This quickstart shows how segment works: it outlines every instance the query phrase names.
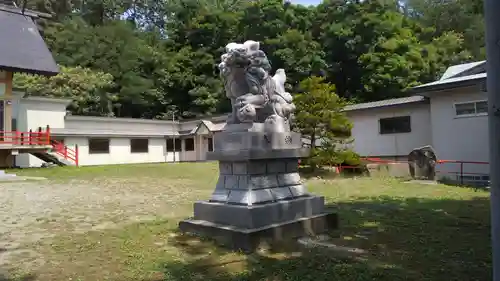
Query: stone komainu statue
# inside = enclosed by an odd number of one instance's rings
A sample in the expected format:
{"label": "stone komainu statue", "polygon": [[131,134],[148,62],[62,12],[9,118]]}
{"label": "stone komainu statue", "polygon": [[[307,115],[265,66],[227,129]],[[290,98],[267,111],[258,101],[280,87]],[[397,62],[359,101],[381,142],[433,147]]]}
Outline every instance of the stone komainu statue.
{"label": "stone komainu statue", "polygon": [[410,174],[413,179],[435,180],[435,167],[437,162],[437,158],[433,148],[429,145],[418,148],[413,149],[408,156],[409,170]]}
{"label": "stone komainu statue", "polygon": [[232,111],[227,120],[227,125],[245,123],[264,123],[264,131],[273,132],[286,132],[290,131],[290,117],[295,109],[292,96],[286,91],[284,86],[286,79],[286,75],[284,69],[278,69],[273,77],[270,76],[271,65],[265,53],[260,48],[259,42],[253,41],[247,41],[243,44],[235,43],[231,43],[226,46],[226,53],[221,56],[222,62],[218,65],[223,79],[226,95],[231,101]]}

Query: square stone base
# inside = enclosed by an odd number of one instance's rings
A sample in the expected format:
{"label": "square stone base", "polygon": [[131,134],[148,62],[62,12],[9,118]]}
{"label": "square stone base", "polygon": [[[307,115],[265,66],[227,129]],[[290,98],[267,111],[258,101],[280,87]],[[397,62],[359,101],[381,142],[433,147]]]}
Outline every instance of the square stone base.
{"label": "square stone base", "polygon": [[214,239],[220,243],[234,250],[240,250],[249,253],[253,252],[263,243],[270,243],[302,237],[316,235],[325,233],[338,227],[338,218],[336,213],[326,211],[317,215],[306,217],[271,225],[265,227],[250,229],[244,229],[232,226],[217,224],[202,220],[187,219],[179,223],[180,230],[187,233],[191,233]]}
{"label": "square stone base", "polygon": [[324,212],[324,197],[320,196],[309,195],[289,200],[285,200],[263,204],[258,204],[249,206],[245,205],[239,205],[216,202],[199,201],[194,204],[194,220],[205,221],[217,224],[228,225],[243,229],[255,229],[307,217],[318,215]]}

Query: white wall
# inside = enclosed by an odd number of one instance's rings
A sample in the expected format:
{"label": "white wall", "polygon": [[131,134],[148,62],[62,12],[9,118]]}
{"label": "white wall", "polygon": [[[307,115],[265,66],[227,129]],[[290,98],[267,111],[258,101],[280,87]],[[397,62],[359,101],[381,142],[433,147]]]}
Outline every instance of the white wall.
{"label": "white wall", "polygon": [[41,98],[22,98],[17,105],[16,103],[18,116],[19,117],[18,126],[19,130],[25,131],[34,130],[40,127],[44,128],[48,125],[53,128],[64,128],[65,122],[64,118],[66,114],[66,107],[69,102],[66,102],[62,100],[56,100]]}
{"label": "white wall", "polygon": [[[33,97],[20,99],[19,102],[12,104],[16,108],[12,111],[17,113],[17,130],[25,132],[31,130],[35,131],[39,127],[45,129],[47,125],[53,128],[63,128],[65,123],[66,108],[70,101],[63,100]],[[15,161],[16,165],[22,167],[38,167],[42,165],[43,161],[29,154],[21,154],[15,157]]]}
{"label": "white wall", "polygon": [[[66,137],[64,140],[66,145],[71,149],[75,149],[75,145],[78,145],[79,159],[79,166],[95,165],[116,164],[149,163],[172,162],[174,157],[173,152],[166,152],[166,140],[163,138],[149,138],[149,148],[148,153],[131,153],[130,148],[130,138],[110,138],[110,142],[109,153],[103,154],[90,154],[89,151],[88,138],[84,137]],[[179,157],[178,153],[175,157]]]}
{"label": "white wall", "polygon": [[[462,117],[457,117],[455,113],[454,103],[483,100],[487,100],[487,93],[480,90],[479,87],[471,87],[446,91],[430,93],[431,106],[432,130],[432,142],[439,159],[450,160],[488,162],[489,158],[488,125],[488,116]],[[479,164],[464,164],[464,172],[489,174],[489,165]],[[444,173],[460,171],[460,165],[456,164],[440,164],[437,169]]]}
{"label": "white wall", "polygon": [[185,151],[185,144],[183,140],[183,147],[182,145],[183,150],[181,153],[181,161],[205,161],[207,158],[206,154],[207,154],[209,146],[208,143],[208,138],[212,136],[207,134],[203,134],[201,135],[197,135],[193,136],[194,138],[195,150],[193,151]]}
{"label": "white wall", "polygon": [[[397,106],[350,111],[346,113],[353,124],[352,134],[354,141],[352,144],[354,151],[363,156],[401,156],[408,155],[414,148],[426,145],[431,144],[431,136],[430,113],[429,104],[410,104]],[[379,119],[384,118],[403,116],[407,116],[411,116],[411,132],[407,133],[389,134],[380,134],[379,129]]]}
{"label": "white wall", "polygon": [[[130,153],[130,138],[120,137],[110,138],[110,149],[109,153],[103,154],[89,154],[88,137],[64,137],[65,145],[74,150],[78,144],[79,166],[94,165],[121,164],[146,163],[174,162],[174,152],[166,151],[166,139],[162,138],[149,138],[149,153]],[[175,161],[192,161],[205,160],[208,147],[207,139],[203,136],[199,135],[195,137],[195,151],[186,151],[184,139],[182,141],[182,151],[175,154]]]}

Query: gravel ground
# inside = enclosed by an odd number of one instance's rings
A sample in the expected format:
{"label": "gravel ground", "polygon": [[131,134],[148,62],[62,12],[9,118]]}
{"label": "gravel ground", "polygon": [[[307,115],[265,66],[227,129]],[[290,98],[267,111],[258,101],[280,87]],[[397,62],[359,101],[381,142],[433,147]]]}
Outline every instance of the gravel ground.
{"label": "gravel ground", "polygon": [[[203,198],[207,196],[206,192],[191,189],[193,185],[189,180],[169,181],[168,185],[159,179],[149,179],[139,178],[135,179],[103,178],[96,180],[85,180],[62,183],[47,181],[0,183],[0,267],[7,268],[24,263],[30,263],[30,267],[43,265],[44,259],[34,249],[33,244],[41,239],[50,238],[61,234],[86,232],[92,230],[101,230],[115,227],[132,222],[153,220],[159,218],[174,217],[191,204],[194,200]],[[185,185],[180,190],[178,185]]]}

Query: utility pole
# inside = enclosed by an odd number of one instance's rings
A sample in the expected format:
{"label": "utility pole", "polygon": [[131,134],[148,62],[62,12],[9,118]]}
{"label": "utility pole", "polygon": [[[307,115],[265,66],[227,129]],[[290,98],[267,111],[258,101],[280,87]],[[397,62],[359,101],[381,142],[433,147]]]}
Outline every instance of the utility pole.
{"label": "utility pole", "polygon": [[[176,139],[175,130],[173,133],[173,161],[175,164],[176,160]],[[174,128],[175,120],[175,111],[172,111],[172,128]]]}
{"label": "utility pole", "polygon": [[491,215],[491,235],[493,262],[492,266],[493,270],[493,281],[500,281],[500,79],[499,81],[500,73],[500,16],[497,15],[500,10],[500,0],[485,0],[484,5],[486,32],[487,68],[488,115],[489,131],[490,179],[491,183],[490,193]]}

